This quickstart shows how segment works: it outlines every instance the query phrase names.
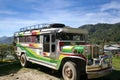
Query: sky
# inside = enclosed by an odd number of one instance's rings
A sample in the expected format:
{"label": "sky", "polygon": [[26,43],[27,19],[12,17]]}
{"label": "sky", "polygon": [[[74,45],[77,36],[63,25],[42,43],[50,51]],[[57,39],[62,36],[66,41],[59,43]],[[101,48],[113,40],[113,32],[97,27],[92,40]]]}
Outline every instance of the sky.
{"label": "sky", "polygon": [[110,23],[111,24],[120,22],[120,0],[0,0],[0,37],[3,36],[13,36],[14,32],[19,31],[19,29],[24,27],[33,25],[37,24],[50,23],[63,23],[67,25],[68,26],[74,27],[76,28],[83,25],[88,24],[106,23]]}

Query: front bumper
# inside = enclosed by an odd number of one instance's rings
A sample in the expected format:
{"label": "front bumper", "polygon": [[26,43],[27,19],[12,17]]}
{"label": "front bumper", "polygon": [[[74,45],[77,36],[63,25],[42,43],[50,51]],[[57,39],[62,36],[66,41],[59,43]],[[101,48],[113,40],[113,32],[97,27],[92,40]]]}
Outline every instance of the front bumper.
{"label": "front bumper", "polygon": [[88,79],[98,78],[106,75],[112,72],[112,67],[111,67],[97,71],[87,71]]}

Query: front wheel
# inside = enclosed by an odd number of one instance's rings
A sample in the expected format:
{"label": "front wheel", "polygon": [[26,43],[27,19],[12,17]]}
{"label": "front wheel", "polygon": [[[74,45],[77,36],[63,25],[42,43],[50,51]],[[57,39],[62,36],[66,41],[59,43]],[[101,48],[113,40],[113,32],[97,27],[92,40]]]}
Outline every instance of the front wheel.
{"label": "front wheel", "polygon": [[72,62],[66,62],[63,67],[62,72],[62,73],[64,80],[79,80],[80,74],[78,74],[78,71],[76,67],[76,64]]}

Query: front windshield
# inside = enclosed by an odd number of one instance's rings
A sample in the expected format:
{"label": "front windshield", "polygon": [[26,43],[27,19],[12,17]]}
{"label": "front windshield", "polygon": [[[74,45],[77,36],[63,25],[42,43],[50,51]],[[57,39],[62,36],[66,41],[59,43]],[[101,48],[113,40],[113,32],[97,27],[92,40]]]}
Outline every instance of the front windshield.
{"label": "front windshield", "polygon": [[78,41],[84,41],[85,39],[85,34],[81,34],[71,33],[57,33],[57,39],[63,40],[67,40]]}

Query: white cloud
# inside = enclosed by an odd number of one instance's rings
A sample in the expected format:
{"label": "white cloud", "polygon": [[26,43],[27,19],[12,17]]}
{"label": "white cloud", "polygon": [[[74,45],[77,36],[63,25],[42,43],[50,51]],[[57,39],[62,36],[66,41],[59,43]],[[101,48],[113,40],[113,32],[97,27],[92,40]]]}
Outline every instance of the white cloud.
{"label": "white cloud", "polygon": [[11,15],[17,14],[18,12],[7,10],[0,10],[0,14],[4,14]]}
{"label": "white cloud", "polygon": [[101,11],[103,11],[111,9],[115,9],[120,10],[120,2],[118,1],[117,3],[117,0],[113,1],[109,3],[105,4],[101,6]]}
{"label": "white cloud", "polygon": [[46,10],[50,11],[54,10],[63,9],[69,7],[73,5],[73,1],[67,0],[45,0],[47,1],[41,0],[43,1],[34,1],[36,2],[34,6],[33,4],[33,9],[35,9],[39,11],[48,11]]}
{"label": "white cloud", "polygon": [[27,20],[17,19],[12,18],[10,19],[9,17],[8,19],[0,20],[0,37],[2,35],[11,36],[15,33],[13,32],[19,31],[20,28],[33,25],[34,24],[40,23],[39,22],[31,20]]}

